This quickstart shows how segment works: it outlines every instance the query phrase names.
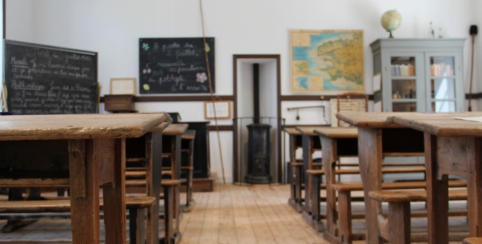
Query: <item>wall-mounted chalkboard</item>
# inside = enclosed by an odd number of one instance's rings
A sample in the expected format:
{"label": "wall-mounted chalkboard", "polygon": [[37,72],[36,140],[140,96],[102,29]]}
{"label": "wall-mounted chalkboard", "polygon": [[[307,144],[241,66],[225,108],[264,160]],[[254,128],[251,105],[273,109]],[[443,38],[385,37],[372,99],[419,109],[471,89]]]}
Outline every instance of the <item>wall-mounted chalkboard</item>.
{"label": "wall-mounted chalkboard", "polygon": [[97,101],[98,89],[97,66],[97,53],[63,48],[40,45],[6,40],[4,44],[4,80],[7,91],[7,110],[16,114],[67,114],[94,113],[98,111]]}
{"label": "wall-mounted chalkboard", "polygon": [[179,93],[210,93],[206,59],[205,54],[207,50],[209,61],[209,67],[211,75],[213,93],[215,84],[214,73],[214,38],[206,38],[206,48],[202,38],[141,38],[139,41],[139,90],[141,94],[155,94],[168,93],[172,94]]}

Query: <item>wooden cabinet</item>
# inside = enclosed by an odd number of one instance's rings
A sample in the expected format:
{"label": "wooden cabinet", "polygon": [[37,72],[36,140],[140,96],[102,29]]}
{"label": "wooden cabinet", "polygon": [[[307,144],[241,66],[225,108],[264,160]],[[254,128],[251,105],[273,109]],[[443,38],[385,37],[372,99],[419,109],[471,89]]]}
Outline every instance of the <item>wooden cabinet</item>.
{"label": "wooden cabinet", "polygon": [[464,71],[462,62],[465,39],[379,39],[370,44],[372,50],[374,66],[374,75],[381,75],[381,89],[374,92],[375,110],[380,110],[386,112],[452,112],[465,110],[464,75]]}

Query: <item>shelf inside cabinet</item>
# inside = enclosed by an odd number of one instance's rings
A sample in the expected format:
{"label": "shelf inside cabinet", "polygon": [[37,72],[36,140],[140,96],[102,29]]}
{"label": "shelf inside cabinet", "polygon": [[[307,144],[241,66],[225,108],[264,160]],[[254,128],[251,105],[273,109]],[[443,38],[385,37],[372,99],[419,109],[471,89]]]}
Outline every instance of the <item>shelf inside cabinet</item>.
{"label": "shelf inside cabinet", "polygon": [[415,102],[418,100],[416,99],[412,99],[406,98],[408,99],[392,99],[392,102],[395,103],[402,103]]}
{"label": "shelf inside cabinet", "polygon": [[430,79],[454,79],[457,77],[453,76],[430,76]]}

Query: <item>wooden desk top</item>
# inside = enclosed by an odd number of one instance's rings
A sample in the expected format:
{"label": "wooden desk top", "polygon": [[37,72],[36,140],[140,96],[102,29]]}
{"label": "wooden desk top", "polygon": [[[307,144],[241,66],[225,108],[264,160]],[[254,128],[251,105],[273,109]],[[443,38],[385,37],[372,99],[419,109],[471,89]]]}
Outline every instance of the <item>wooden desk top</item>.
{"label": "wooden desk top", "polygon": [[194,130],[187,130],[181,137],[181,139],[186,140],[194,140],[195,138],[196,131]]}
{"label": "wooden desk top", "polygon": [[284,130],[290,135],[301,135],[301,132],[299,131],[295,128],[285,128]]}
{"label": "wooden desk top", "polygon": [[153,128],[148,132],[162,132],[171,124],[172,120],[173,119],[168,120],[170,121],[164,122]]}
{"label": "wooden desk top", "polygon": [[482,123],[478,122],[453,119],[453,117],[482,117],[482,112],[461,112],[459,113],[448,113],[426,114],[419,114],[415,116],[395,116],[389,119],[395,123],[438,136],[463,136],[482,137]]}
{"label": "wooden desk top", "polygon": [[163,135],[173,136],[177,135],[181,135],[185,133],[188,127],[188,124],[171,124],[163,131]]}
{"label": "wooden desk top", "polygon": [[393,123],[388,122],[386,118],[398,115],[412,115],[418,113],[398,112],[385,112],[381,113],[369,112],[341,112],[336,115],[337,118],[349,124],[357,127],[378,128],[396,128],[405,127],[400,125]]}
{"label": "wooden desk top", "polygon": [[326,127],[328,128],[323,128],[315,129],[315,133],[322,136],[330,138],[357,138],[358,136],[358,129],[356,128],[342,128]]}
{"label": "wooden desk top", "polygon": [[296,131],[297,129],[301,134],[309,136],[319,136],[314,131],[319,129],[328,128],[330,127],[322,126],[309,127],[305,127],[299,126],[301,127],[296,127]]}
{"label": "wooden desk top", "polygon": [[18,115],[0,116],[0,141],[21,140],[56,140],[79,139],[124,138],[133,138],[142,136],[156,126],[169,119],[168,115],[164,113],[150,114],[72,114],[50,115]]}

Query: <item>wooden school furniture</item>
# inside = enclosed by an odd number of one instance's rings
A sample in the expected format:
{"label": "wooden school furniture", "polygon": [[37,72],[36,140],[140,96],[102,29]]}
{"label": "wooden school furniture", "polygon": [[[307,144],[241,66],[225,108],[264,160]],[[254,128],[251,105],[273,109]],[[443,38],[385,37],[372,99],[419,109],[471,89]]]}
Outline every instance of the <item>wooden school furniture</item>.
{"label": "wooden school furniture", "polygon": [[322,150],[320,141],[317,134],[313,131],[318,128],[318,127],[295,127],[302,134],[303,156],[303,162],[304,186],[305,197],[304,198],[304,204],[302,214],[305,219],[311,224],[312,222],[311,210],[312,208],[311,203],[312,192],[311,188],[312,182],[312,178],[307,171],[312,169],[321,168],[322,164],[320,163],[315,163],[313,160],[313,153],[316,151],[320,151]]}
{"label": "wooden school furniture", "polygon": [[[357,164],[340,164],[340,157],[358,157],[358,132],[356,128],[323,128],[314,130],[320,137],[323,154],[322,160],[323,164],[323,170],[310,170],[307,172],[313,176],[313,202],[320,202],[321,177],[325,174],[326,184],[326,228],[323,234],[326,239],[335,242],[347,243],[352,240],[351,233],[351,218],[349,214],[351,211],[351,195],[346,191],[349,194],[338,194],[338,202],[336,196],[336,189],[333,188],[333,184],[337,183],[335,176],[348,175],[360,175],[360,170],[355,168],[345,169],[339,168],[342,166],[360,166]],[[408,164],[397,163],[383,164],[382,173],[386,174],[403,173],[418,173],[426,171],[423,167],[392,167],[395,166],[405,166]],[[316,230],[321,230],[322,222],[321,223],[320,205],[312,204],[312,211]],[[361,190],[363,189],[361,183],[356,183]],[[352,187],[355,183],[351,183]],[[416,166],[421,166],[417,163]],[[412,164],[407,165],[412,166]]]}
{"label": "wooden school furniture", "polygon": [[194,160],[193,155],[194,157],[194,143],[196,132],[195,130],[187,130],[181,137],[181,152],[186,154],[188,158],[188,165],[182,166],[181,164],[181,171],[185,171],[187,175],[186,180],[187,178],[186,187],[186,204],[183,208],[184,212],[190,212],[194,205],[194,201],[192,197],[193,189],[193,176],[194,166],[193,164]]}
{"label": "wooden school furniture", "polygon": [[482,244],[482,238],[478,238],[470,237],[472,238],[468,238],[464,239],[464,242],[462,243],[467,244]]}
{"label": "wooden school furniture", "polygon": [[[126,179],[126,193],[131,186],[138,187],[142,185],[142,192],[147,194],[143,197],[138,196],[126,198],[126,205],[129,212],[129,225],[130,243],[159,243],[159,237],[158,216],[159,207],[160,175],[152,172],[159,172],[161,167],[161,155],[157,153],[162,149],[160,145],[162,139],[161,134],[162,130],[170,124],[169,121],[153,128],[146,134],[138,138],[130,138],[126,139],[126,162],[141,162],[145,164],[142,173],[145,180],[132,180]],[[45,201],[37,201],[7,202],[0,202],[0,212],[7,213],[34,213],[57,212],[70,212],[70,200],[65,200],[53,199]],[[126,177],[130,174],[140,172],[140,171],[126,171]],[[165,203],[173,200],[165,197]],[[103,201],[101,198],[100,203],[103,208]],[[146,174],[150,175],[146,180]],[[147,214],[143,213],[147,210]],[[131,167],[127,167],[127,170]]]}
{"label": "wooden school furniture", "polygon": [[[154,229],[151,222],[146,221],[146,217],[152,214],[152,210],[155,203],[155,197],[126,197],[126,206],[129,211],[129,217],[130,243],[154,243],[149,233],[152,233]],[[0,201],[0,213],[16,214],[21,213],[27,214],[44,213],[62,213],[71,211],[71,202],[69,199],[61,198],[62,199],[46,200],[12,201]],[[100,209],[102,210],[105,208],[103,199],[99,199]],[[37,240],[21,240],[26,242],[39,241]],[[53,243],[57,242],[57,240],[48,240]],[[30,218],[32,216],[27,215],[26,218]],[[147,214],[143,213],[147,210]],[[155,235],[159,235],[157,231]],[[63,242],[63,240],[58,242]]]}
{"label": "wooden school furniture", "polygon": [[296,151],[300,148],[302,148],[302,136],[301,132],[294,128],[285,128],[285,130],[289,136],[289,151],[291,168],[292,168],[290,176],[289,174],[290,180],[290,197],[288,201],[289,205],[297,211],[300,212],[302,211],[302,201],[303,169],[303,163],[298,161],[296,158]]}
{"label": "wooden school furniture", "polygon": [[[401,113],[375,113],[353,112],[337,113],[337,118],[346,122],[349,124],[358,128],[358,146],[360,173],[363,185],[364,196],[368,196],[370,191],[377,191],[382,190],[382,165],[383,157],[388,156],[423,156],[424,149],[423,136],[421,132],[410,129],[403,126],[387,122],[387,118]],[[380,204],[376,201],[368,197],[365,197],[366,238],[366,243],[382,243],[380,236],[378,227],[379,223],[378,219],[382,212]],[[386,236],[382,238],[389,239]]]}
{"label": "wooden school furniture", "polygon": [[[352,213],[351,208],[351,201],[355,199],[350,195],[354,191],[363,191],[363,184],[357,183],[338,183],[336,184],[332,184],[332,189],[338,193],[338,206],[344,210],[338,210],[338,238],[341,243],[352,243],[353,240],[361,240],[365,238],[365,235],[356,234],[352,233],[352,220],[357,219],[365,219],[365,213]],[[387,193],[394,199],[388,200],[388,197],[384,197],[385,201],[372,197],[372,199],[380,202],[388,202],[398,200],[404,197],[405,191],[400,193],[401,195],[396,199],[393,194],[395,190],[416,190],[425,189],[426,185],[425,181],[413,181],[409,182],[386,182],[381,184],[382,191],[370,191],[370,197],[375,193],[385,193],[385,190],[391,190]],[[466,181],[460,180],[449,181],[449,187],[457,188],[466,187]],[[412,217],[426,217],[426,212],[410,212]],[[456,216],[464,216],[468,213],[465,211],[458,211],[456,210],[451,212],[451,215]],[[386,228],[380,232],[386,233],[385,229],[389,226],[383,225]],[[421,238],[421,242],[426,241],[426,238]],[[405,200],[410,201],[411,197]],[[425,171],[425,168],[421,169]]]}
{"label": "wooden school furniture", "polygon": [[[410,207],[411,202],[427,202],[427,190],[411,190],[409,191],[372,191],[369,193],[369,197],[379,202],[388,202],[388,224],[382,225],[379,232],[386,233],[381,236],[388,236],[389,243],[398,244],[409,244],[414,239],[411,235],[411,224],[410,220],[411,216]],[[467,200],[467,189],[457,189],[449,191],[447,200]],[[462,216],[466,216],[467,213],[464,211]]]}
{"label": "wooden school furniture", "polygon": [[468,207],[468,219],[471,237],[482,237],[482,204],[480,200],[482,197],[482,159],[481,155],[482,135],[482,124],[477,122],[453,119],[453,117],[481,117],[482,113],[478,112],[470,113],[430,114],[419,114],[415,116],[397,115],[390,119],[395,123],[415,129],[424,133],[425,137],[427,182],[427,199],[429,243],[435,243],[439,244],[448,243],[448,200],[449,196],[447,188],[448,182],[448,175],[453,175],[466,177],[467,181]]}
{"label": "wooden school furniture", "polygon": [[106,243],[118,244],[126,242],[126,234],[125,159],[125,138],[133,138],[142,136],[152,128],[165,121],[169,118],[164,114],[83,114],[79,115],[38,115],[4,116],[0,117],[0,146],[2,150],[0,154],[0,187],[10,188],[19,187],[63,187],[70,186],[70,207],[72,222],[72,233],[73,243],[99,243],[100,222],[99,211],[100,207],[99,194],[99,186],[103,186],[104,204],[104,216],[106,232]]}
{"label": "wooden school furniture", "polygon": [[[163,165],[162,175],[169,175],[171,180],[181,180],[181,138],[188,128],[188,124],[170,124],[163,132],[163,158],[169,158],[170,166]],[[179,228],[180,220],[180,187],[176,187],[174,194],[174,202],[172,207],[173,211],[173,217],[175,220],[175,226],[174,231],[176,236],[180,236]]]}
{"label": "wooden school furniture", "polygon": [[357,129],[355,128],[339,128],[321,127],[314,130],[314,131],[319,137],[323,151],[322,163],[323,165],[323,170],[313,170],[311,174],[313,178],[312,188],[313,188],[312,197],[313,201],[312,212],[316,229],[321,230],[320,202],[320,193],[321,175],[324,174],[326,181],[326,220],[327,222],[324,234],[325,239],[329,240],[337,239],[335,229],[337,224],[336,216],[338,211],[344,211],[343,207],[347,207],[345,206],[338,205],[339,209],[337,211],[336,192],[332,189],[331,185],[336,183],[335,172],[337,164],[343,156],[358,156]]}
{"label": "wooden school furniture", "polygon": [[[159,204],[161,188],[162,152],[162,133],[171,123],[171,119],[153,128],[146,134],[138,138],[130,138],[126,140],[126,161],[127,165],[126,170],[126,192],[132,192],[145,193],[147,196],[155,198],[155,204],[151,207],[150,212],[147,216],[146,221],[151,228],[147,228],[148,243],[152,242],[159,243],[159,233],[160,231],[158,218],[159,214]],[[131,226],[130,230],[136,230],[132,224],[136,223],[130,213],[130,222]],[[173,199],[164,199],[165,203]]]}

